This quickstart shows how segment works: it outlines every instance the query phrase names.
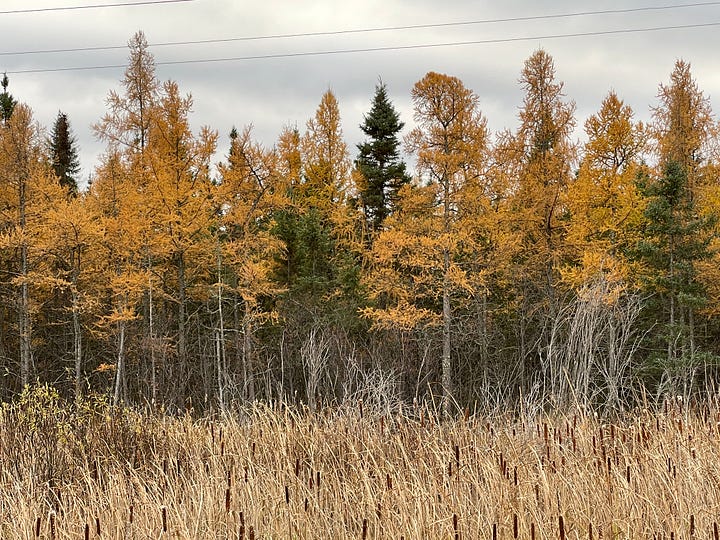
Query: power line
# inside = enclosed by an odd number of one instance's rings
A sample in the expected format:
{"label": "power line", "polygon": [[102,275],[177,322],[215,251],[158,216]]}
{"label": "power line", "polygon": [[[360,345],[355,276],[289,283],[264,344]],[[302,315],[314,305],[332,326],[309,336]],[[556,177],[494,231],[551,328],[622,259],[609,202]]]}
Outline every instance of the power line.
{"label": "power line", "polygon": [[192,2],[196,0],[144,0],[135,2],[121,2],[101,4],[83,5],[55,7],[23,9],[15,10],[0,11],[0,15],[22,14],[46,12],[80,10],[105,8],[120,7],[137,6],[159,4],[170,4],[188,2]]}
{"label": "power line", "polygon": [[[394,51],[448,47],[506,43],[537,40],[599,36],[697,28],[703,28],[720,26],[720,21],[715,22],[639,28],[543,35],[466,41],[411,45],[329,50],[323,51],[311,51],[217,58],[164,61],[154,62],[158,66],[230,62],[333,55],[360,53]],[[126,64],[105,65],[31,69],[11,71],[7,71],[8,74],[22,74],[96,70],[125,68]]]}
{"label": "power line", "polygon": [[[720,1],[710,1],[694,3],[606,10],[598,10],[556,14],[552,14],[466,21],[366,28],[328,31],[276,34],[210,39],[163,42],[148,44],[151,47],[180,46],[225,43],[234,42],[313,37],[395,31],[438,28],[539,20],[567,18],[585,16],[620,14],[711,6],[720,5]],[[36,50],[0,52],[0,56],[45,54],[101,51],[127,49],[127,45],[115,45],[113,46],[95,46]],[[180,1],[185,2],[194,0],[171,0],[157,1],[151,2],[141,2],[135,3],[169,3],[173,1]],[[114,4],[118,5],[134,5],[132,4]]]}

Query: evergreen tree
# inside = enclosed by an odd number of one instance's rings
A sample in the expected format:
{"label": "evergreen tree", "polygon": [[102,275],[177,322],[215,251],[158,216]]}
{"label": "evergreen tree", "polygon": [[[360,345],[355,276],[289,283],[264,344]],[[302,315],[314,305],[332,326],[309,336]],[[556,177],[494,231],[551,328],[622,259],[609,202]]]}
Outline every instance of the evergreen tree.
{"label": "evergreen tree", "polygon": [[0,94],[0,120],[5,124],[10,118],[17,102],[7,90],[9,84],[9,80],[6,73],[3,76],[1,84],[3,90]]}
{"label": "evergreen tree", "polygon": [[355,163],[363,178],[360,188],[361,203],[369,226],[374,230],[379,229],[385,219],[392,211],[396,201],[398,190],[411,180],[406,171],[406,165],[399,155],[400,142],[397,136],[404,126],[388,97],[385,84],[381,83],[376,86],[375,95],[371,109],[360,126],[368,140],[358,145],[359,154]]}
{"label": "evergreen tree", "polygon": [[676,365],[683,359],[691,358],[696,352],[693,317],[695,311],[703,306],[707,299],[704,289],[697,276],[696,263],[709,256],[708,243],[713,223],[711,218],[699,216],[688,185],[687,169],[680,163],[670,160],[664,167],[661,175],[654,181],[639,181],[640,188],[648,200],[645,212],[646,223],[643,238],[638,244],[636,255],[643,266],[643,283],[646,290],[652,295],[648,307],[651,322],[661,321],[661,338],[668,367]]}
{"label": "evergreen tree", "polygon": [[72,133],[66,114],[59,111],[52,130],[50,145],[50,149],[53,169],[59,180],[60,185],[69,190],[71,194],[76,195],[78,190],[76,175],[79,173],[80,169],[76,139]]}

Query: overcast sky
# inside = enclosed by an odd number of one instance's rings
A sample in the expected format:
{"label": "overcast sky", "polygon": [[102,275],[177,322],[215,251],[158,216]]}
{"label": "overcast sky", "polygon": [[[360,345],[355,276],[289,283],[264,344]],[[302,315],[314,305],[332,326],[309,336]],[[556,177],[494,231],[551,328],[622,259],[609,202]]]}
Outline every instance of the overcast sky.
{"label": "overcast sky", "polygon": [[[555,0],[541,3],[527,0],[360,0],[356,2],[268,0],[188,0],[162,4],[15,13],[9,11],[132,2],[140,0],[3,0],[0,4],[0,71],[9,72],[11,94],[32,107],[37,120],[49,129],[58,111],[66,112],[80,145],[84,182],[91,173],[104,146],[93,138],[91,125],[103,116],[107,92],[118,87],[124,68],[19,73],[25,70],[122,65],[128,57],[127,42],[138,29],[144,31],[157,62],[200,60],[485,41],[481,43],[405,49],[167,65],[158,65],[157,74],[161,80],[173,79],[194,98],[193,127],[207,125],[221,133],[217,162],[226,156],[230,127],[252,124],[257,138],[271,146],[284,125],[303,127],[315,111],[323,93],[330,88],[339,100],[345,136],[352,154],[363,136],[358,127],[370,106],[376,83],[382,78],[407,127],[412,126],[411,87],[430,70],[458,77],[477,94],[491,130],[515,129],[523,95],[518,80],[524,61],[539,47],[554,56],[557,80],[564,82],[566,96],[577,103],[578,138],[585,119],[598,110],[603,98],[612,89],[633,108],[638,119],[649,120],[651,107],[657,103],[658,84],[666,82],[678,57],[690,62],[695,79],[716,110],[720,110],[720,2],[693,2],[677,0]],[[343,31],[389,27],[470,22],[628,9],[633,12],[573,16],[350,33]],[[236,41],[224,43],[160,46],[155,43],[339,32],[335,34]],[[557,35],[709,24],[713,26],[553,38]],[[34,54],[7,54],[26,51],[122,46],[112,50]],[[644,9],[693,4],[671,9]]]}

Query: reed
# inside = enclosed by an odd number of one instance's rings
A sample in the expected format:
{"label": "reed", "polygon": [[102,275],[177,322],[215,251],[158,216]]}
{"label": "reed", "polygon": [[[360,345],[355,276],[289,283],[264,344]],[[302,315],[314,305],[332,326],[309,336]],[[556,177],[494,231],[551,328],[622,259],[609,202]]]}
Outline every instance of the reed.
{"label": "reed", "polygon": [[578,412],[527,417],[499,416],[491,418],[467,415],[455,421],[441,421],[426,410],[414,417],[373,415],[370,410],[318,409],[314,414],[258,405],[222,419],[142,415],[131,411],[108,411],[77,414],[63,425],[53,426],[53,458],[41,447],[26,445],[24,454],[11,446],[38,436],[9,408],[0,415],[0,459],[0,538],[138,538],[339,538],[631,538],[719,538],[716,509],[720,507],[720,412],[713,409],[691,411],[672,404],[656,413],[638,411],[612,422]]}

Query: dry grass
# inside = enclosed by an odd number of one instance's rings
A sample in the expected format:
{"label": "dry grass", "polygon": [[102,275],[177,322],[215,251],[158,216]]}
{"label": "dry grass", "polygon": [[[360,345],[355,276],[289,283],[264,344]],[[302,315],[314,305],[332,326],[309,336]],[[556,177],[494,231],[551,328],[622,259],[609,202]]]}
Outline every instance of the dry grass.
{"label": "dry grass", "polygon": [[656,415],[644,413],[608,425],[583,414],[530,419],[470,418],[442,424],[426,417],[361,417],[359,412],[324,411],[312,416],[260,407],[241,415],[221,420],[145,416],[127,411],[109,416],[93,408],[73,413],[58,411],[47,413],[28,405],[5,409],[1,421],[0,538],[291,538],[678,538],[716,538],[720,503],[720,445],[718,413],[690,414],[673,407]]}

